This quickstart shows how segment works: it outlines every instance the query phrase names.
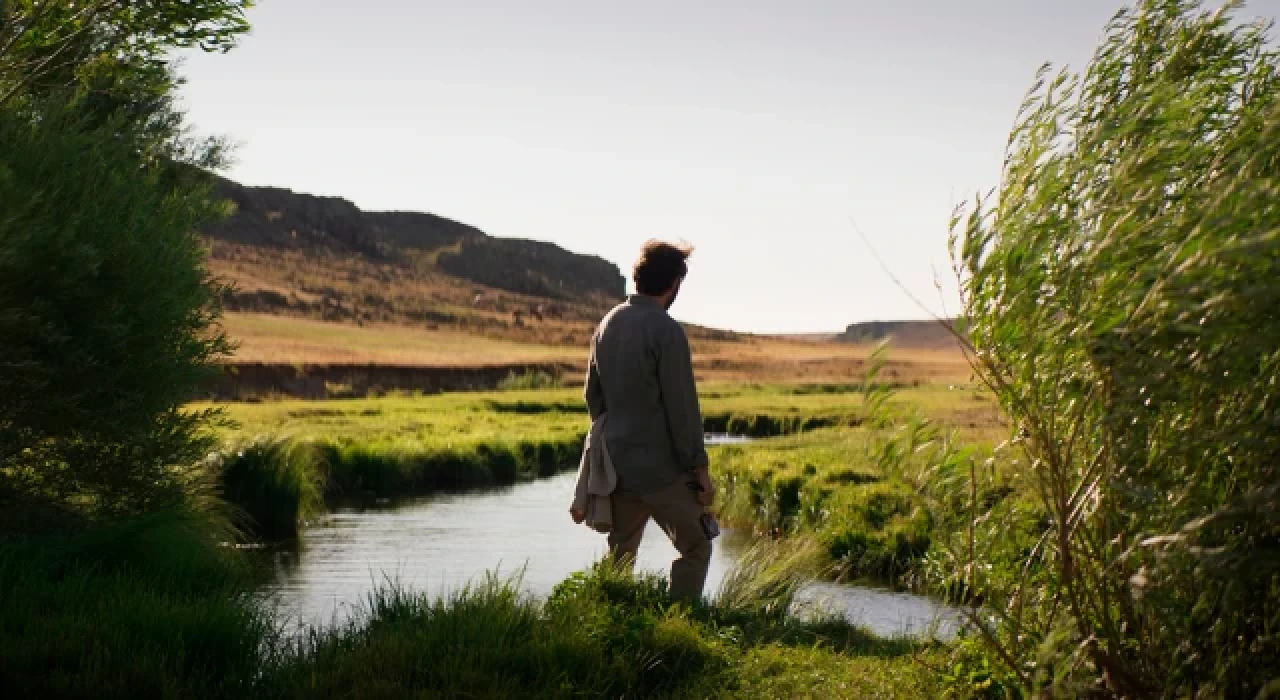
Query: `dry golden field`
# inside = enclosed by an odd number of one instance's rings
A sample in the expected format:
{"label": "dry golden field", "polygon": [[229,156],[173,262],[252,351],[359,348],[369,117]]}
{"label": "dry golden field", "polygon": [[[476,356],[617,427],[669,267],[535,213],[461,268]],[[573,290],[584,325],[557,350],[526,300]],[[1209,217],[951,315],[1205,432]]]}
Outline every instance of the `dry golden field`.
{"label": "dry golden field", "polygon": [[[561,344],[523,342],[496,335],[450,329],[429,329],[388,323],[356,324],[258,313],[227,313],[222,324],[238,345],[233,363],[323,364],[380,364],[415,367],[462,367],[532,363],[554,363],[585,367],[587,343]],[[695,368],[700,379],[745,382],[808,382],[855,381],[863,377],[872,346],[751,336],[743,336],[735,340],[694,340]],[[900,382],[966,382],[970,369],[957,351],[892,349],[883,377]]]}
{"label": "dry golden field", "polygon": [[[589,340],[598,319],[607,311],[610,302],[595,298],[572,302],[534,297],[488,288],[441,273],[429,258],[381,262],[362,257],[314,251],[276,250],[216,241],[211,243],[210,268],[215,276],[229,285],[223,327],[238,346],[232,362],[298,365],[390,365],[402,367],[449,368],[545,363],[584,368]],[[847,382],[862,379],[872,346],[838,343],[832,336],[760,336],[688,326],[699,379],[741,382]],[[953,348],[918,349],[903,346],[891,350],[884,377],[900,382],[965,382],[970,373],[962,355]]]}

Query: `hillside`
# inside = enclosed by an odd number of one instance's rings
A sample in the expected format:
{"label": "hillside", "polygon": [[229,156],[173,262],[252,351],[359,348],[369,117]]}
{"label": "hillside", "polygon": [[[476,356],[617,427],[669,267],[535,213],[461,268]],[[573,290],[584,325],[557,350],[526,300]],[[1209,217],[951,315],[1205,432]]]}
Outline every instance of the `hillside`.
{"label": "hillside", "polygon": [[227,180],[218,180],[218,193],[233,204],[233,214],[204,233],[216,241],[284,251],[302,251],[360,257],[377,263],[409,265],[428,261],[439,270],[454,277],[510,292],[572,302],[605,302],[619,299],[625,293],[625,281],[617,266],[599,257],[572,253],[551,243],[524,240],[494,238],[474,227],[424,212],[364,212],[345,199],[301,194],[284,189],[247,187]]}
{"label": "hillside", "polygon": [[[222,179],[217,187],[232,205],[233,215],[206,230],[212,274],[225,284],[223,327],[237,344],[230,395],[346,395],[360,387],[419,388],[491,385],[510,373],[549,372],[569,383],[580,379],[591,334],[602,315],[624,295],[624,277],[615,265],[595,256],[574,254],[550,243],[496,238],[465,224],[427,213],[363,211],[344,199],[298,194],[285,189],[245,187]],[[688,325],[698,376],[709,379],[800,381],[853,381],[865,371],[866,348],[831,342],[829,337],[761,337]],[[902,357],[904,377],[927,378],[953,374],[954,357]]]}

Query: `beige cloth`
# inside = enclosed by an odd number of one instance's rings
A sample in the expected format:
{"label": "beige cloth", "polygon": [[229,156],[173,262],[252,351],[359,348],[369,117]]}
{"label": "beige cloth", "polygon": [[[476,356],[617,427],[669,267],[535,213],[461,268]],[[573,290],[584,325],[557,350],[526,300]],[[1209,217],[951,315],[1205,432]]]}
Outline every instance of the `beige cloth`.
{"label": "beige cloth", "polygon": [[617,486],[617,476],[605,440],[605,421],[608,414],[601,414],[593,422],[587,437],[578,476],[573,502],[570,509],[576,522],[583,523],[600,533],[610,533],[613,524],[612,511],[610,498]]}
{"label": "beige cloth", "polygon": [[696,492],[684,481],[676,481],[658,492],[646,493],[616,491],[612,497],[612,512],[613,528],[609,536],[610,551],[616,560],[633,564],[646,527],[651,517],[663,529],[681,556],[671,564],[670,581],[670,592],[673,597],[693,601],[698,600],[701,596],[709,568],[713,547],[699,521],[705,509],[698,500]]}

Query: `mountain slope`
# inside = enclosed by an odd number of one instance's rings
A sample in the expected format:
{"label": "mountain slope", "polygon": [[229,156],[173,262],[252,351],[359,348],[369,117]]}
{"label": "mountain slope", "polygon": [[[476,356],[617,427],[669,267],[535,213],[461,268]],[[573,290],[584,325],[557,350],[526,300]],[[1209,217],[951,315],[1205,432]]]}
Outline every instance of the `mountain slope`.
{"label": "mountain slope", "polygon": [[203,232],[214,240],[260,248],[361,256],[371,261],[418,266],[427,261],[449,276],[506,291],[568,302],[602,303],[622,298],[626,283],[617,266],[599,257],[572,253],[554,244],[526,240],[494,238],[474,227],[428,213],[404,212],[364,212],[345,199],[296,193],[286,189],[248,187],[226,180],[217,181],[218,194],[233,203],[232,215]]}

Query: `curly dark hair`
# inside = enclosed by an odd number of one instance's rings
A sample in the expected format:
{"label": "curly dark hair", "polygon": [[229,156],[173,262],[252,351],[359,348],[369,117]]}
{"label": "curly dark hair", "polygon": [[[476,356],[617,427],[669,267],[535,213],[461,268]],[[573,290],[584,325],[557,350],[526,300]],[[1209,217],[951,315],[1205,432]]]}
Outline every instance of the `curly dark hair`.
{"label": "curly dark hair", "polygon": [[693,247],[687,244],[673,244],[657,240],[649,240],[644,245],[640,256],[633,268],[633,281],[639,294],[654,296],[663,294],[670,290],[677,281],[685,277],[688,271],[687,260],[693,252]]}

